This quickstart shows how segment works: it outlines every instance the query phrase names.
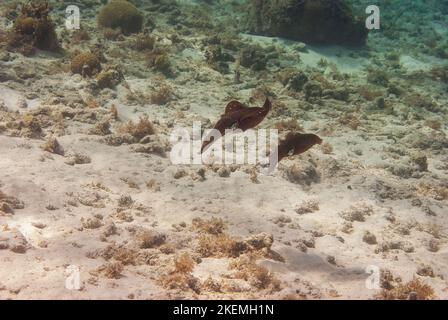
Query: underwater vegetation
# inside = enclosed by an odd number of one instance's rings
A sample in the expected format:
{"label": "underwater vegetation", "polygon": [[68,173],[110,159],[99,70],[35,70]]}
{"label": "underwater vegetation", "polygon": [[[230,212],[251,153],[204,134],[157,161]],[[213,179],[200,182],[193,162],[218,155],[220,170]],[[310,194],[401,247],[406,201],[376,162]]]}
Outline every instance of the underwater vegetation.
{"label": "underwater vegetation", "polygon": [[[83,289],[75,293],[82,298],[172,299],[228,299],[331,299],[337,297],[387,299],[433,299],[446,296],[447,203],[448,199],[448,37],[448,2],[432,0],[376,0],[382,11],[382,27],[368,33],[356,13],[364,13],[371,0],[245,0],[241,1],[115,0],[77,0],[81,13],[80,30],[68,30],[63,23],[68,1],[4,0],[0,2],[0,174],[0,255],[4,257],[0,271],[0,299],[52,297],[55,292],[68,299],[74,292],[60,290],[61,262],[59,255],[78,261],[83,271]],[[178,128],[191,129],[197,122],[205,129],[279,129],[278,166],[267,176],[264,164],[174,164],[169,156],[175,147],[170,135]],[[381,273],[381,291],[360,290],[344,281],[329,282],[328,274],[342,274],[364,286],[357,267],[374,261],[393,271]],[[45,288],[28,271],[39,263],[44,265]],[[213,140],[203,142],[202,151],[212,146]],[[5,224],[22,224],[19,232]],[[316,268],[302,268],[309,262]]]}
{"label": "underwater vegetation", "polygon": [[359,46],[364,45],[367,39],[368,31],[365,27],[364,20],[357,18],[349,4],[343,0],[251,0],[249,6],[248,27],[250,31],[259,34],[282,37],[289,39],[302,41],[313,44],[337,44]]}

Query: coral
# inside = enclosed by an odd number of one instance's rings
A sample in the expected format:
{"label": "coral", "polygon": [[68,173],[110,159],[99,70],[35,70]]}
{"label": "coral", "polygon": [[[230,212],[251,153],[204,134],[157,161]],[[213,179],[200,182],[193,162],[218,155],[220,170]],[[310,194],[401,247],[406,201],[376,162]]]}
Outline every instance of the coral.
{"label": "coral", "polygon": [[305,93],[305,97],[307,101],[311,100],[313,98],[317,98],[322,96],[322,88],[319,82],[315,81],[309,81],[308,83],[307,81],[303,88]]}
{"label": "coral", "polygon": [[11,229],[7,226],[0,226],[0,250],[8,249],[13,252],[22,254],[26,252],[32,246],[28,242],[24,236],[19,230],[15,229]]}
{"label": "coral", "polygon": [[400,283],[396,285],[391,284],[392,288],[387,289],[383,289],[376,297],[377,299],[386,300],[430,300],[435,298],[434,291],[432,287],[427,284],[423,283],[420,279],[414,277],[414,279],[404,284]]}
{"label": "coral", "polygon": [[103,31],[103,35],[105,39],[113,41],[115,41],[122,37],[122,33],[120,29],[105,28],[101,31]]}
{"label": "coral", "polygon": [[364,235],[363,236],[363,241],[367,243],[368,244],[372,245],[377,244],[377,240],[375,235],[369,231],[365,231]]}
{"label": "coral", "polygon": [[107,121],[97,123],[93,128],[90,129],[88,133],[94,135],[99,135],[103,136],[106,135],[111,134],[110,127],[110,123]]}
{"label": "coral", "polygon": [[152,248],[160,246],[164,244],[166,240],[166,236],[167,235],[154,232],[148,230],[144,230],[139,233],[137,238],[138,246],[139,248],[143,249]]}
{"label": "coral", "polygon": [[155,58],[153,68],[154,66],[154,69],[168,75],[171,73],[171,62],[168,54],[166,53],[159,55]]}
{"label": "coral", "polygon": [[98,271],[103,272],[106,277],[112,279],[118,279],[122,277],[123,268],[123,264],[120,262],[110,262],[100,267]]}
{"label": "coral", "polygon": [[168,289],[179,289],[184,291],[190,289],[198,293],[200,292],[200,281],[191,274],[195,266],[195,262],[188,252],[184,252],[179,256],[175,258],[174,263],[174,270],[170,272],[161,275],[160,280],[162,286]]}
{"label": "coral", "polygon": [[119,132],[122,133],[127,133],[139,140],[145,137],[145,136],[154,134],[155,132],[154,126],[147,116],[143,116],[142,118],[141,116],[138,123],[134,123],[133,121],[130,121],[126,124],[119,128]]}
{"label": "coral", "polygon": [[232,62],[235,61],[234,57],[230,54],[223,51],[222,47],[219,45],[210,45],[205,53],[206,62],[215,70],[219,72],[224,74],[229,73],[229,67],[228,62]]}
{"label": "coral", "polygon": [[199,279],[193,276],[189,273],[172,272],[172,273],[162,275],[160,278],[160,282],[164,288],[171,289],[176,289],[181,290],[184,292],[190,289],[197,293],[201,292],[200,291],[200,283]]}
{"label": "coral", "polygon": [[373,212],[373,208],[369,205],[366,204],[362,202],[361,202],[351,206],[349,209],[345,210],[340,213],[340,216],[347,221],[351,222],[355,221],[364,222],[366,218],[366,216],[370,216]]}
{"label": "coral", "polygon": [[64,150],[56,138],[52,137],[48,139],[41,147],[43,150],[51,153],[61,155],[63,156],[64,154]]}
{"label": "coral", "polygon": [[297,91],[301,91],[306,83],[308,82],[308,76],[303,72],[298,70],[292,69],[288,69],[284,71],[279,73],[278,77],[281,83],[289,90]]}
{"label": "coral", "polygon": [[159,105],[164,105],[170,101],[172,96],[172,88],[166,84],[162,84],[151,94],[150,99],[151,103]]}
{"label": "coral", "polygon": [[120,83],[123,78],[122,74],[116,70],[111,69],[109,70],[105,70],[99,73],[96,77],[97,82],[98,86],[100,89],[109,88],[113,88],[118,84]]}
{"label": "coral", "polygon": [[8,44],[11,49],[15,49],[27,55],[33,53],[33,48],[37,48],[42,50],[59,51],[60,47],[55,30],[54,24],[49,16],[50,8],[48,1],[44,0],[40,1],[35,1],[22,5],[21,13],[14,22],[13,30],[10,32]]}
{"label": "coral", "polygon": [[23,202],[16,198],[5,194],[0,190],[0,216],[4,215],[5,214],[13,214],[15,209],[23,209],[25,206]]}
{"label": "coral", "polygon": [[88,229],[96,229],[101,227],[102,225],[102,223],[100,219],[96,218],[88,218],[86,219],[81,219],[82,224],[83,228]]}
{"label": "coral", "polygon": [[359,46],[364,44],[367,37],[368,31],[365,27],[364,22],[355,16],[351,7],[345,0],[303,0],[299,1],[295,0],[252,0],[249,4],[248,27],[251,32],[272,36],[277,36],[295,40],[318,44],[334,44]]}
{"label": "coral", "polygon": [[305,200],[301,203],[298,206],[295,210],[298,214],[302,215],[307,213],[311,213],[319,210],[319,203],[318,199],[316,199],[312,198],[312,199]]}
{"label": "coral", "polygon": [[194,261],[188,253],[183,253],[183,254],[176,258],[175,261],[175,272],[180,273],[190,273],[193,271],[195,263]]}
{"label": "coral", "polygon": [[367,75],[367,81],[370,83],[381,86],[386,87],[389,85],[390,77],[386,71],[382,70],[373,69],[369,71]]}
{"label": "coral", "polygon": [[236,259],[230,263],[230,268],[238,270],[234,276],[236,278],[242,279],[248,282],[253,286],[258,289],[269,289],[272,291],[280,291],[280,281],[266,268],[257,264],[254,256],[250,255],[244,255]]}
{"label": "coral", "polygon": [[140,51],[151,50],[154,48],[155,40],[155,38],[149,35],[145,34],[138,34],[135,41],[135,46],[136,50]]}
{"label": "coral", "polygon": [[160,184],[161,183],[154,179],[150,179],[146,184],[147,188],[155,192],[157,192],[161,190]]}
{"label": "coral", "polygon": [[409,93],[411,94],[407,94],[404,98],[404,103],[411,107],[419,108],[421,109],[425,109],[432,112],[436,112],[438,111],[438,107],[434,100],[428,95],[426,95],[418,93]]}
{"label": "coral", "polygon": [[266,55],[262,52],[262,48],[258,46],[247,46],[242,49],[240,55],[239,61],[241,66],[248,68],[250,68],[255,71],[265,70],[267,64],[267,60]]}
{"label": "coral", "polygon": [[282,120],[278,122],[275,123],[275,129],[279,130],[280,134],[283,130],[284,131],[300,132],[304,130],[303,129],[298,123],[298,121],[294,119],[289,119],[291,120]]}
{"label": "coral", "polygon": [[206,233],[215,235],[222,234],[225,228],[225,225],[221,218],[212,218],[209,220],[204,220],[200,218],[194,218],[192,221],[192,225],[193,229]]}
{"label": "coral", "polygon": [[210,235],[205,234],[198,237],[198,244],[197,251],[204,257],[238,257],[241,253],[245,251],[247,247],[244,243],[240,241],[236,241],[226,234]]}
{"label": "coral", "polygon": [[313,183],[318,183],[320,180],[320,175],[312,164],[309,164],[303,167],[296,164],[294,164],[286,168],[284,173],[287,179],[291,182],[300,184],[303,186],[309,186]]}
{"label": "coral", "polygon": [[142,28],[143,22],[143,15],[135,6],[128,2],[123,0],[113,0],[104,6],[99,13],[97,19],[99,26],[103,28],[111,28],[113,29],[120,28],[123,33],[127,35],[130,34],[140,32]]}
{"label": "coral", "polygon": [[95,54],[88,52],[84,53],[81,53],[77,55],[72,59],[71,64],[71,71],[75,74],[80,74],[84,76],[91,76],[97,73],[101,70],[101,66],[100,62],[98,58]]}

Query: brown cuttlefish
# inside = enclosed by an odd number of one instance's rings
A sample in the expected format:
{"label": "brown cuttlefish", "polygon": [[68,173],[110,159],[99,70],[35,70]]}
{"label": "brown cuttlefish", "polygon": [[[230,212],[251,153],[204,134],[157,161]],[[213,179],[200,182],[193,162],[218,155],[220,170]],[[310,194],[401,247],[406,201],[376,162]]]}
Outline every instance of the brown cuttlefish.
{"label": "brown cuttlefish", "polygon": [[[272,105],[269,99],[267,97],[262,107],[248,107],[237,101],[233,101],[229,102],[225,109],[225,113],[220,118],[215,125],[214,129],[220,131],[221,137],[225,135],[226,129],[241,129],[243,132],[247,130],[255,127],[262,122],[270,110]],[[215,141],[213,133],[209,133],[204,140],[201,149],[201,154],[205,151],[209,145]]]}
{"label": "brown cuttlefish", "polygon": [[269,163],[270,171],[284,158],[289,156],[298,155],[304,153],[317,144],[322,144],[323,140],[315,134],[305,134],[294,132],[289,132],[284,139],[280,141],[278,146],[276,150],[270,154],[270,159]]}

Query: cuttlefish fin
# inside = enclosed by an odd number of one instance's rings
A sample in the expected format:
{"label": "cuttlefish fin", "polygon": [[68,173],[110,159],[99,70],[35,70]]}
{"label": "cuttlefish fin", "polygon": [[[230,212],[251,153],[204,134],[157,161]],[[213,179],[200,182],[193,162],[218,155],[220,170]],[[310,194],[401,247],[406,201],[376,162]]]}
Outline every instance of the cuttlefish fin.
{"label": "cuttlefish fin", "polygon": [[229,102],[225,109],[225,114],[227,114],[242,110],[247,108],[243,105],[243,104],[239,102],[234,100],[234,101]]}
{"label": "cuttlefish fin", "polygon": [[268,100],[270,99],[266,97],[263,107],[264,108],[268,108],[270,110],[272,108],[272,104],[270,100]]}

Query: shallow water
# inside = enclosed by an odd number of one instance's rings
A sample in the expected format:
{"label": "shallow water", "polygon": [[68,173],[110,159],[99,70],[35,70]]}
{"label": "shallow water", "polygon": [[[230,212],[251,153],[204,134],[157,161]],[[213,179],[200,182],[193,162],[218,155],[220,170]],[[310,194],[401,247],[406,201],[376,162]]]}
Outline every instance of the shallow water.
{"label": "shallow water", "polygon": [[[51,1],[48,10],[38,6],[22,8],[21,2],[7,0],[0,3],[0,299],[132,299],[214,298],[295,299],[407,299],[413,290],[419,299],[446,299],[448,205],[448,1],[303,1],[284,1],[280,7],[269,6],[276,1],[137,1],[106,10],[103,1],[81,0],[71,2]],[[379,29],[366,30],[365,19],[375,22],[365,8],[373,3],[379,10]],[[218,135],[201,157],[202,140],[213,127],[226,136]]]}

